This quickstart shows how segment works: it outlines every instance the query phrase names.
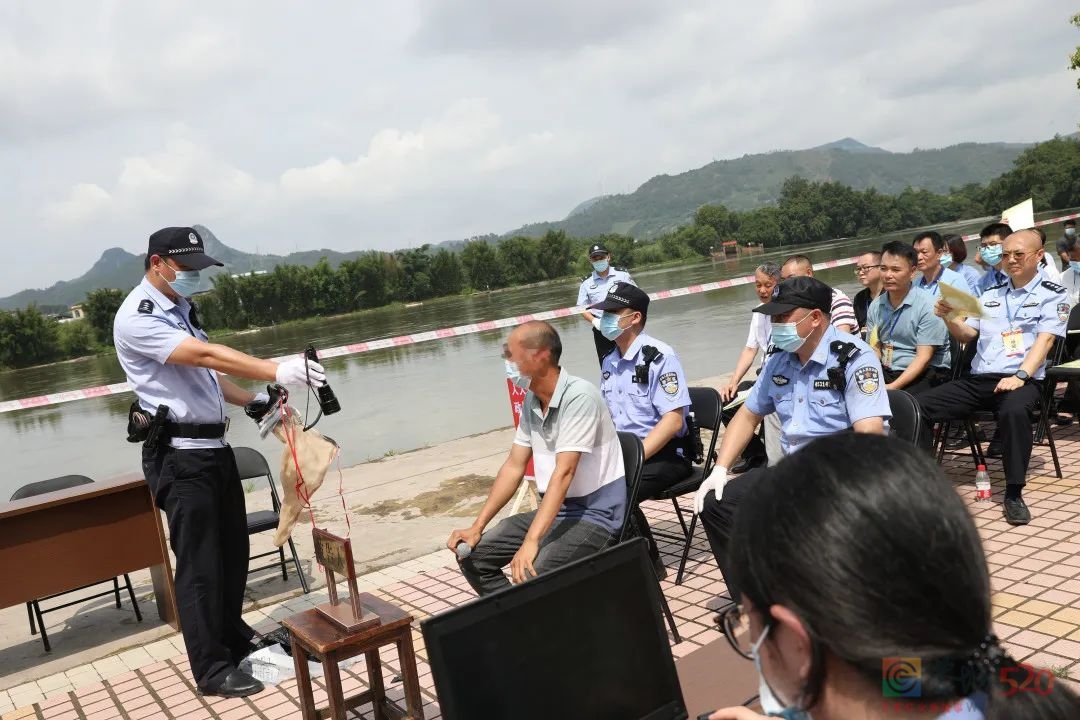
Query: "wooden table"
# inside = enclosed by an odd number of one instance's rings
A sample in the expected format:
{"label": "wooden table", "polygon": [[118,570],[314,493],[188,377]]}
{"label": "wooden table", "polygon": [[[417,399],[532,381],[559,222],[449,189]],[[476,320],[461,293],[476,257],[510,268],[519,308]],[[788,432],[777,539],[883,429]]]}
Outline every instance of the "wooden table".
{"label": "wooden table", "polygon": [[171,563],[160,512],[154,505],[149,487],[141,475],[130,475],[0,504],[0,589],[0,608],[15,605],[145,568],[150,568],[159,618],[179,630]]}
{"label": "wooden table", "polygon": [[[412,616],[399,608],[368,593],[360,593],[359,598],[365,617],[369,612],[379,616],[380,623],[353,633],[345,633],[327,620],[314,608],[284,619],[282,624],[289,630],[303,720],[318,720],[326,717],[344,720],[348,711],[369,702],[373,704],[375,720],[382,720],[392,713],[416,720],[423,720],[422,702],[411,633]],[[391,644],[397,645],[407,708],[403,710],[386,698],[378,648]],[[365,654],[370,689],[348,698],[343,697],[338,662],[360,655]],[[329,704],[328,709],[315,709],[306,651],[322,663]]]}

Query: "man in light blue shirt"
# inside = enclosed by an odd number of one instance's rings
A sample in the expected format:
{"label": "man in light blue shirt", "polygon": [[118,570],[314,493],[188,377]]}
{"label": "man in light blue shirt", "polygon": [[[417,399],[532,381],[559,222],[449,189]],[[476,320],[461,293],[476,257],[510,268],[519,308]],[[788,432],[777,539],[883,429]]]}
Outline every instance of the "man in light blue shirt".
{"label": "man in light blue shirt", "polygon": [[[718,565],[727,580],[727,548],[739,499],[763,468],[754,469],[727,481],[727,468],[737,459],[765,416],[776,411],[781,423],[781,444],[786,455],[795,452],[815,438],[846,431],[884,434],[891,414],[880,363],[874,351],[858,337],[834,329],[829,316],[833,298],[831,288],[814,278],[795,276],[779,284],[773,300],[753,310],[773,317],[773,345],[779,350],[770,355],[742,407],[728,424],[720,445],[716,467],[695,495],[695,511],[699,514]],[[728,586],[737,602],[739,590]]]}
{"label": "man in light blue shirt", "polygon": [[983,318],[950,317],[954,309],[943,300],[937,302],[935,312],[945,320],[949,332],[961,343],[978,342],[970,376],[951,381],[920,394],[917,399],[929,421],[967,419],[975,409],[996,410],[1003,452],[1006,490],[1003,508],[1006,521],[1014,526],[1030,523],[1030,512],[1022,498],[1033,442],[1029,408],[1039,401],[1045,370],[1045,361],[1057,337],[1063,337],[1071,308],[1065,288],[1046,279],[1037,269],[1042,255],[1040,237],[1032,230],[1022,230],[1007,236],[1001,262],[1010,278],[1007,283],[989,289],[979,297]]}
{"label": "man in light blue shirt", "polygon": [[176,556],[175,590],[180,624],[195,684],[202,694],[238,698],[262,691],[263,684],[237,667],[252,648],[253,631],[241,617],[247,578],[249,550],[244,492],[231,448],[224,440],[228,421],[224,404],[243,405],[267,398],[239,387],[222,375],[287,384],[325,384],[322,366],[301,357],[282,363],[258,359],[222,345],[209,343],[190,298],[200,285],[200,270],[222,264],[205,253],[203,239],[193,227],[169,227],[150,235],[143,279],[124,300],[114,319],[114,343],[119,361],[138,399],[130,411],[129,426],[136,427],[164,409],[157,442],[151,434],[142,449],[142,470],[158,507],[166,513],[171,546]]}
{"label": "man in light blue shirt", "polygon": [[899,389],[915,394],[947,380],[950,364],[948,334],[943,321],[934,314],[932,297],[929,293],[916,290],[911,281],[917,259],[915,251],[909,244],[894,240],[883,247],[881,265],[885,292],[872,302],[868,312],[867,325],[870,337],[876,340],[875,350],[880,357],[888,390]]}
{"label": "man in light blue shirt", "polygon": [[1013,233],[1011,227],[1004,223],[996,222],[988,225],[980,231],[980,243],[976,258],[976,263],[986,268],[986,273],[981,277],[977,288],[980,295],[990,289],[1008,282],[1009,277],[1002,267],[1002,256],[1004,240]]}
{"label": "man in light blue shirt", "polygon": [[958,273],[945,267],[941,263],[942,254],[946,251],[945,241],[939,233],[932,231],[927,231],[916,236],[913,242],[913,247],[917,256],[917,267],[920,272],[915,281],[915,287],[929,293],[935,298],[940,296],[939,283],[945,283],[965,293],[970,293],[970,287],[966,279]]}
{"label": "man in light blue shirt", "polygon": [[[686,419],[691,404],[685,375],[678,356],[670,346],[645,333],[644,329],[648,314],[649,295],[628,282],[613,285],[606,298],[591,308],[603,311],[602,330],[617,346],[602,360],[600,389],[618,431],[635,433],[643,442],[644,462],[636,502],[654,498],[669,487],[689,477],[692,471],[691,462],[684,447],[687,430]],[[666,570],[644,514],[635,503],[633,516],[636,527],[649,543],[649,553],[659,578],[666,576]]]}
{"label": "man in light blue shirt", "polygon": [[[635,284],[630,274],[625,270],[611,265],[611,253],[604,245],[597,243],[589,247],[589,258],[594,271],[581,281],[577,298],[577,306],[581,307],[592,306],[602,301],[614,283],[619,282]],[[603,359],[614,347],[613,341],[606,339],[600,332],[599,321],[602,311],[593,309],[582,311],[582,317],[593,326],[594,341],[599,361]]]}

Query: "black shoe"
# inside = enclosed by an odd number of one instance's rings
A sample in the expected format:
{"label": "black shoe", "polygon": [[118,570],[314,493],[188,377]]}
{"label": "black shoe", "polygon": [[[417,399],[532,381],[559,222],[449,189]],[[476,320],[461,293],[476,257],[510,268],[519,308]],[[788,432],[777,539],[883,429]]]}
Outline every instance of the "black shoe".
{"label": "black shoe", "polygon": [[767,461],[767,457],[756,456],[755,457],[743,458],[737,462],[728,470],[729,474],[735,474],[742,473],[754,468],[764,465]]}
{"label": "black shoe", "polygon": [[1072,424],[1074,420],[1074,416],[1071,414],[1066,414],[1058,413],[1055,417],[1054,424],[1058,426],[1067,426]]}
{"label": "black shoe", "polygon": [[223,681],[214,688],[199,688],[199,694],[205,696],[215,696],[231,698],[246,697],[261,692],[264,688],[264,684],[244,671],[235,669],[227,675]]}
{"label": "black shoe", "polygon": [[1004,515],[1007,522],[1012,525],[1025,525],[1029,523],[1031,518],[1030,512],[1027,507],[1022,498],[1006,498],[1004,501]]}
{"label": "black shoe", "polygon": [[1001,458],[1003,454],[1002,445],[1000,441],[996,440],[993,440],[986,446],[985,457],[990,458]]}

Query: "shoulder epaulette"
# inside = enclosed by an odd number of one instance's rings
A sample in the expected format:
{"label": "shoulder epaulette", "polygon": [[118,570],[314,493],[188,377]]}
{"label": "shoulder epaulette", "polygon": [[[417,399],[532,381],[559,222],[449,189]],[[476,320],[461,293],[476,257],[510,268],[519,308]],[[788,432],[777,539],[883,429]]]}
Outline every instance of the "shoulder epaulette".
{"label": "shoulder epaulette", "polygon": [[592,277],[591,274],[583,277],[581,282],[584,282],[588,280]]}
{"label": "shoulder epaulette", "polygon": [[1006,281],[996,285],[994,285],[988,288],[988,290],[994,290],[999,289],[1005,287],[1009,285],[1009,281],[1006,280]]}
{"label": "shoulder epaulette", "polygon": [[1063,286],[1048,280],[1041,282],[1042,286],[1052,291],[1059,293],[1063,293],[1068,290]]}

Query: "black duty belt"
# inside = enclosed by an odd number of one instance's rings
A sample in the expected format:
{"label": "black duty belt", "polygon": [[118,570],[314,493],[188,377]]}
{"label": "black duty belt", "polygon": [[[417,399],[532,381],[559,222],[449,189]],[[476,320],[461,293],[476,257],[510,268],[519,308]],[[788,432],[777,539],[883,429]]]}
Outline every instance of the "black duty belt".
{"label": "black duty belt", "polygon": [[194,423],[179,423],[170,421],[165,424],[164,431],[167,436],[173,438],[202,439],[221,439],[226,433],[227,423],[198,424]]}

